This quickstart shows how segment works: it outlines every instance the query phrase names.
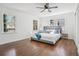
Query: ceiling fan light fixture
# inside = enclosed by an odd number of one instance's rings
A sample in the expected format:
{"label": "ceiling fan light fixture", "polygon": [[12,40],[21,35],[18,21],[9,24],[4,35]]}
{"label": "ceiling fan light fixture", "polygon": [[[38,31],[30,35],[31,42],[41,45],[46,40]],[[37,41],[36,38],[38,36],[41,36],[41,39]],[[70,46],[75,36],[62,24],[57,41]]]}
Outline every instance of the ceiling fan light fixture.
{"label": "ceiling fan light fixture", "polygon": [[51,7],[50,8],[49,3],[44,3],[46,4],[42,7],[36,7],[42,9],[44,9],[40,12],[44,12],[47,8],[48,12],[53,12],[49,9],[56,8],[58,8],[58,6],[55,6]]}

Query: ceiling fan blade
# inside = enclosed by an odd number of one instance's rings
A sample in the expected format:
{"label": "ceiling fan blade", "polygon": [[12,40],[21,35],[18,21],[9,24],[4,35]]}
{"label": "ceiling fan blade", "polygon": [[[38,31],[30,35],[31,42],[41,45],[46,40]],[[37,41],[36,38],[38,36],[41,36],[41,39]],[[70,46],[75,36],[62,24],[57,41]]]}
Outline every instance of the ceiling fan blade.
{"label": "ceiling fan blade", "polygon": [[52,7],[49,7],[49,9],[55,8],[59,8],[56,6]]}
{"label": "ceiling fan blade", "polygon": [[44,7],[35,7],[37,8],[44,9]]}
{"label": "ceiling fan blade", "polygon": [[49,3],[46,3],[45,6],[48,7],[49,7]]}
{"label": "ceiling fan blade", "polygon": [[46,5],[49,5],[49,3],[46,3]]}
{"label": "ceiling fan blade", "polygon": [[41,11],[41,12],[45,11],[45,9]]}
{"label": "ceiling fan blade", "polygon": [[48,12],[52,12],[52,11],[48,9]]}

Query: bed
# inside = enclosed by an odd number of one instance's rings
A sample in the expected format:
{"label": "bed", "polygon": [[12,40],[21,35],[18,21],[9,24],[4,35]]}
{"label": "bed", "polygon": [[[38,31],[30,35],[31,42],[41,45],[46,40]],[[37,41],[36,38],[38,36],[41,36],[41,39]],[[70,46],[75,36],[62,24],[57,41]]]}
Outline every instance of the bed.
{"label": "bed", "polygon": [[54,27],[53,28],[48,26],[49,27],[44,27],[44,30],[40,31],[36,32],[38,33],[33,34],[32,39],[33,40],[34,40],[46,43],[53,44],[54,44],[60,39],[61,35],[59,27],[56,26]]}

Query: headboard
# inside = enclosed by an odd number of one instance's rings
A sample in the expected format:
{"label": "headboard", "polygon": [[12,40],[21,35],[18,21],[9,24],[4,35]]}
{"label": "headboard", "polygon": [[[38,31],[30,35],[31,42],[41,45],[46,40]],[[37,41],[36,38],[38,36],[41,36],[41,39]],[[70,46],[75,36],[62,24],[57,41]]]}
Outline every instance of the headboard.
{"label": "headboard", "polygon": [[59,29],[60,29],[60,26],[45,26],[44,25],[43,30],[51,30],[56,29],[54,30]]}
{"label": "headboard", "polygon": [[59,33],[61,29],[61,27],[59,26],[44,26],[43,29],[44,31],[48,31],[57,30]]}

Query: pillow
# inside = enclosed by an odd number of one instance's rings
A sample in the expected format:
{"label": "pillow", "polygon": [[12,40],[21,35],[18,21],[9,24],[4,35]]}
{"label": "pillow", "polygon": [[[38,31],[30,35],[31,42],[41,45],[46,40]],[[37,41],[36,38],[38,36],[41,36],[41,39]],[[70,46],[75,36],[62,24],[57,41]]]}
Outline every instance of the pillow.
{"label": "pillow", "polygon": [[59,34],[60,32],[61,31],[57,30],[56,29],[55,34]]}
{"label": "pillow", "polygon": [[40,31],[37,33],[50,33],[52,31]]}
{"label": "pillow", "polygon": [[53,30],[49,33],[51,34],[55,34],[56,30]]}
{"label": "pillow", "polygon": [[52,34],[59,34],[60,33],[59,30],[53,30],[49,33]]}

